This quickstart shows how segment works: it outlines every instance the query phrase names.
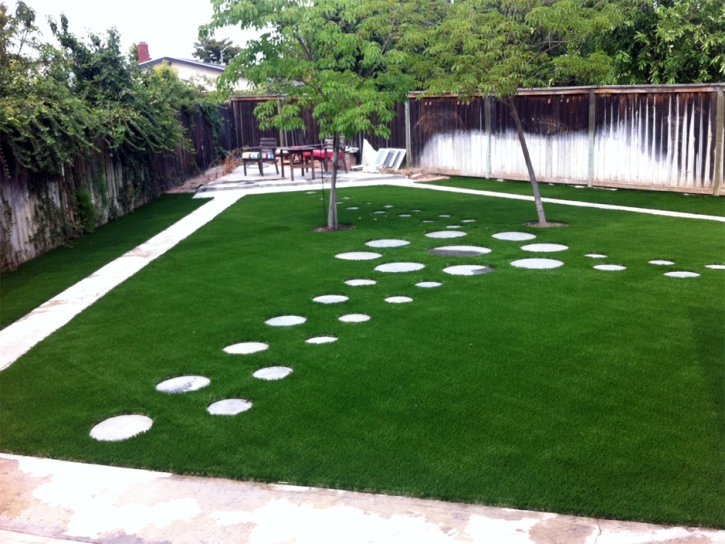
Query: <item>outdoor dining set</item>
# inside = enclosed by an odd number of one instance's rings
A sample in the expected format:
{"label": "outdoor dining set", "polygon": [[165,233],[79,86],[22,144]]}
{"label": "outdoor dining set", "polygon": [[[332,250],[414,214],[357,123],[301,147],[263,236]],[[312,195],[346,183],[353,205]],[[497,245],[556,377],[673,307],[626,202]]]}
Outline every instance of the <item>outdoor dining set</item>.
{"label": "outdoor dining set", "polygon": [[[279,176],[281,166],[281,176],[285,178],[285,165],[289,168],[291,181],[294,181],[294,168],[302,169],[303,176],[309,169],[313,181],[315,178],[315,162],[319,163],[321,169],[327,172],[332,165],[334,153],[333,148],[333,138],[326,139],[320,144],[278,147],[276,138],[261,138],[259,147],[245,148],[241,155],[245,177],[247,173],[247,163],[258,164],[260,176],[264,176],[263,165],[273,163],[276,171]],[[343,137],[340,141],[340,150],[338,158],[338,167],[342,167],[347,174],[348,167],[343,151],[345,144]]]}

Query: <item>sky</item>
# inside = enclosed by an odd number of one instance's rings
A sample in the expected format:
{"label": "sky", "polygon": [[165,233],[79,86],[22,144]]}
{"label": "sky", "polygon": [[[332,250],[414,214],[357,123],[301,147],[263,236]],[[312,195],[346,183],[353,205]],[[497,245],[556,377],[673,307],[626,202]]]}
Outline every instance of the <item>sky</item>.
{"label": "sky", "polygon": [[[166,56],[186,58],[192,58],[193,44],[197,39],[198,27],[211,21],[212,9],[210,0],[25,0],[28,5],[36,11],[36,24],[47,41],[53,40],[46,16],[51,16],[57,20],[62,12],[68,18],[70,31],[77,35],[86,36],[87,30],[100,35],[112,27],[117,27],[121,37],[124,52],[133,44],[144,41],[149,44],[149,51],[152,59]],[[238,28],[229,28],[217,31],[215,39],[229,38],[237,45],[243,45],[249,35]],[[16,0],[1,0],[14,13]]]}

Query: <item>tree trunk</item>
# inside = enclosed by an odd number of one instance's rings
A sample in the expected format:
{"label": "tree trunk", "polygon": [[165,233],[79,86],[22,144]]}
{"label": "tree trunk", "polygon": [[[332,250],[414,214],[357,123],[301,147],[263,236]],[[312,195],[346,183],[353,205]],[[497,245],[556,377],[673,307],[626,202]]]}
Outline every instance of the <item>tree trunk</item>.
{"label": "tree trunk", "polygon": [[335,133],[333,138],[332,169],[331,182],[330,199],[328,217],[328,228],[336,230],[338,229],[338,220],[337,205],[336,186],[339,156],[340,141],[339,134]]}
{"label": "tree trunk", "polygon": [[525,160],[534,194],[539,226],[543,227],[547,226],[545,214],[538,184],[530,157],[520,119],[514,102],[513,97],[508,97],[507,102],[514,120]]}

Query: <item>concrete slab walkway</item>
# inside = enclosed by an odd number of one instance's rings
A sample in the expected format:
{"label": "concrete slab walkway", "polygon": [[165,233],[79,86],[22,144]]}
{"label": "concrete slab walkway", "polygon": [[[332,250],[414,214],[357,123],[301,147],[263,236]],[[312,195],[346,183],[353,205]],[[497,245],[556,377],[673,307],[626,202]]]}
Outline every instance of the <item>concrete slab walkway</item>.
{"label": "concrete slab walkway", "polygon": [[165,473],[0,454],[0,486],[4,490],[0,499],[0,542],[46,543],[73,541],[119,544],[166,543],[170,544],[227,543],[279,544],[283,543],[320,544],[408,543],[421,544],[487,543],[504,544],[628,544],[640,543],[725,544],[725,532],[593,519],[537,512],[278,484],[259,484],[218,479],[177,476]]}

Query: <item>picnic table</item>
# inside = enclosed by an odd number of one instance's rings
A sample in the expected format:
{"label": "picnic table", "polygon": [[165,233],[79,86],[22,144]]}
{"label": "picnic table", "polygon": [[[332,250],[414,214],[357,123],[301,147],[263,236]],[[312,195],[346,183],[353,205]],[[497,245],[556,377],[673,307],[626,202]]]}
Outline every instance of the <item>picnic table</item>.
{"label": "picnic table", "polygon": [[288,165],[290,169],[291,181],[294,181],[294,168],[301,168],[304,176],[304,168],[310,168],[313,181],[315,178],[315,173],[313,151],[321,149],[319,145],[303,145],[301,146],[294,146],[280,147],[279,150],[281,158],[282,172],[282,177],[284,177],[285,158],[289,161]]}

